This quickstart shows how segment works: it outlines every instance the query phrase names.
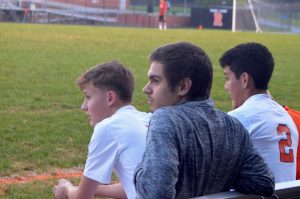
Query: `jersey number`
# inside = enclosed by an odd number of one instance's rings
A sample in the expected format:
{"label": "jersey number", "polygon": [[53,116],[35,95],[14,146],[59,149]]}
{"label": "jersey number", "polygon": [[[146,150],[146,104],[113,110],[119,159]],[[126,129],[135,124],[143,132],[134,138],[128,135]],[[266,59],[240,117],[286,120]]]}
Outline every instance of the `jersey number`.
{"label": "jersey number", "polygon": [[294,162],[294,158],[293,149],[289,149],[288,153],[285,152],[285,147],[291,147],[292,144],[291,135],[289,128],[285,125],[280,124],[277,129],[278,136],[279,135],[286,134],[287,139],[282,139],[279,141],[280,159],[281,162]]}

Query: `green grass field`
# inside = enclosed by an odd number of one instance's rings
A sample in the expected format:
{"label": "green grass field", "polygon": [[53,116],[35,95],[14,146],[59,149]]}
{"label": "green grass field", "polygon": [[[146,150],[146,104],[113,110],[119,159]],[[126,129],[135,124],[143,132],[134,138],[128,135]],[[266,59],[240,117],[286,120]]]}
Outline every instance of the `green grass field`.
{"label": "green grass field", "polygon": [[[188,29],[171,29],[167,31],[159,31],[153,28],[127,28],[88,26],[15,24],[0,23],[0,155],[0,177],[13,176],[20,176],[32,172],[40,173],[60,168],[83,167],[86,156],[87,147],[92,130],[80,108],[83,97],[75,83],[75,79],[87,69],[97,64],[112,60],[119,60],[129,67],[134,73],[136,80],[136,89],[133,102],[139,110],[149,111],[142,89],[147,81],[146,76],[149,65],[147,58],[150,52],[160,45],[181,41],[189,41],[202,47],[211,57],[214,67],[214,78],[212,94],[216,107],[226,111],[230,110],[231,102],[224,88],[224,81],[223,72],[218,63],[218,59],[224,51],[239,43],[252,41],[264,43],[273,53],[276,65],[270,85],[270,90],[278,102],[300,110],[300,77],[300,48],[299,44],[300,35],[289,35],[265,33],[261,34],[249,33],[232,33],[228,31],[220,31]],[[41,183],[36,183],[16,185],[6,185],[0,192],[0,197],[7,198],[52,198],[51,189],[55,182],[52,180]]]}

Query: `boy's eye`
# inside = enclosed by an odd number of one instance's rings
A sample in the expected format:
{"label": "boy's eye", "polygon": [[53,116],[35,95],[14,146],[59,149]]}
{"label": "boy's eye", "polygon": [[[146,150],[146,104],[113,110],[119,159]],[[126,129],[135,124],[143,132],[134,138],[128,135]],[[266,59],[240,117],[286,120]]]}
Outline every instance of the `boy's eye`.
{"label": "boy's eye", "polygon": [[151,79],[151,83],[152,82],[156,83],[160,81],[157,79]]}

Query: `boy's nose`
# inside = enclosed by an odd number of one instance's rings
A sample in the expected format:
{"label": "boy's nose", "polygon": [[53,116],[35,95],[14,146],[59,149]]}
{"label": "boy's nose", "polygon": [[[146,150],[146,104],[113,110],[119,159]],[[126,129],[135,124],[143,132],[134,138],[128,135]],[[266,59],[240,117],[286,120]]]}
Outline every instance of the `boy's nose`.
{"label": "boy's nose", "polygon": [[149,94],[150,92],[150,87],[148,82],[145,86],[144,85],[143,91],[145,94]]}
{"label": "boy's nose", "polygon": [[225,90],[228,90],[228,87],[227,82],[225,82],[224,87]]}
{"label": "boy's nose", "polygon": [[87,110],[86,102],[85,99],[81,106],[81,110],[85,111],[86,110]]}

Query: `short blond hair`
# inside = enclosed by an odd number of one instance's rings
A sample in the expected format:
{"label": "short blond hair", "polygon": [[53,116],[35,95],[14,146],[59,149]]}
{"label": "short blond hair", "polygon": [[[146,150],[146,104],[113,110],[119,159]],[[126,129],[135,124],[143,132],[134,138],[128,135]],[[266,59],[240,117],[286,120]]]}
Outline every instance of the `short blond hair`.
{"label": "short blond hair", "polygon": [[82,90],[85,84],[92,83],[96,87],[100,89],[106,89],[115,91],[119,97],[123,102],[132,102],[132,97],[134,90],[135,85],[134,78],[130,70],[124,67],[120,62],[116,61],[107,62],[102,64],[97,65],[87,71],[83,74],[77,79],[77,83],[81,90]]}

